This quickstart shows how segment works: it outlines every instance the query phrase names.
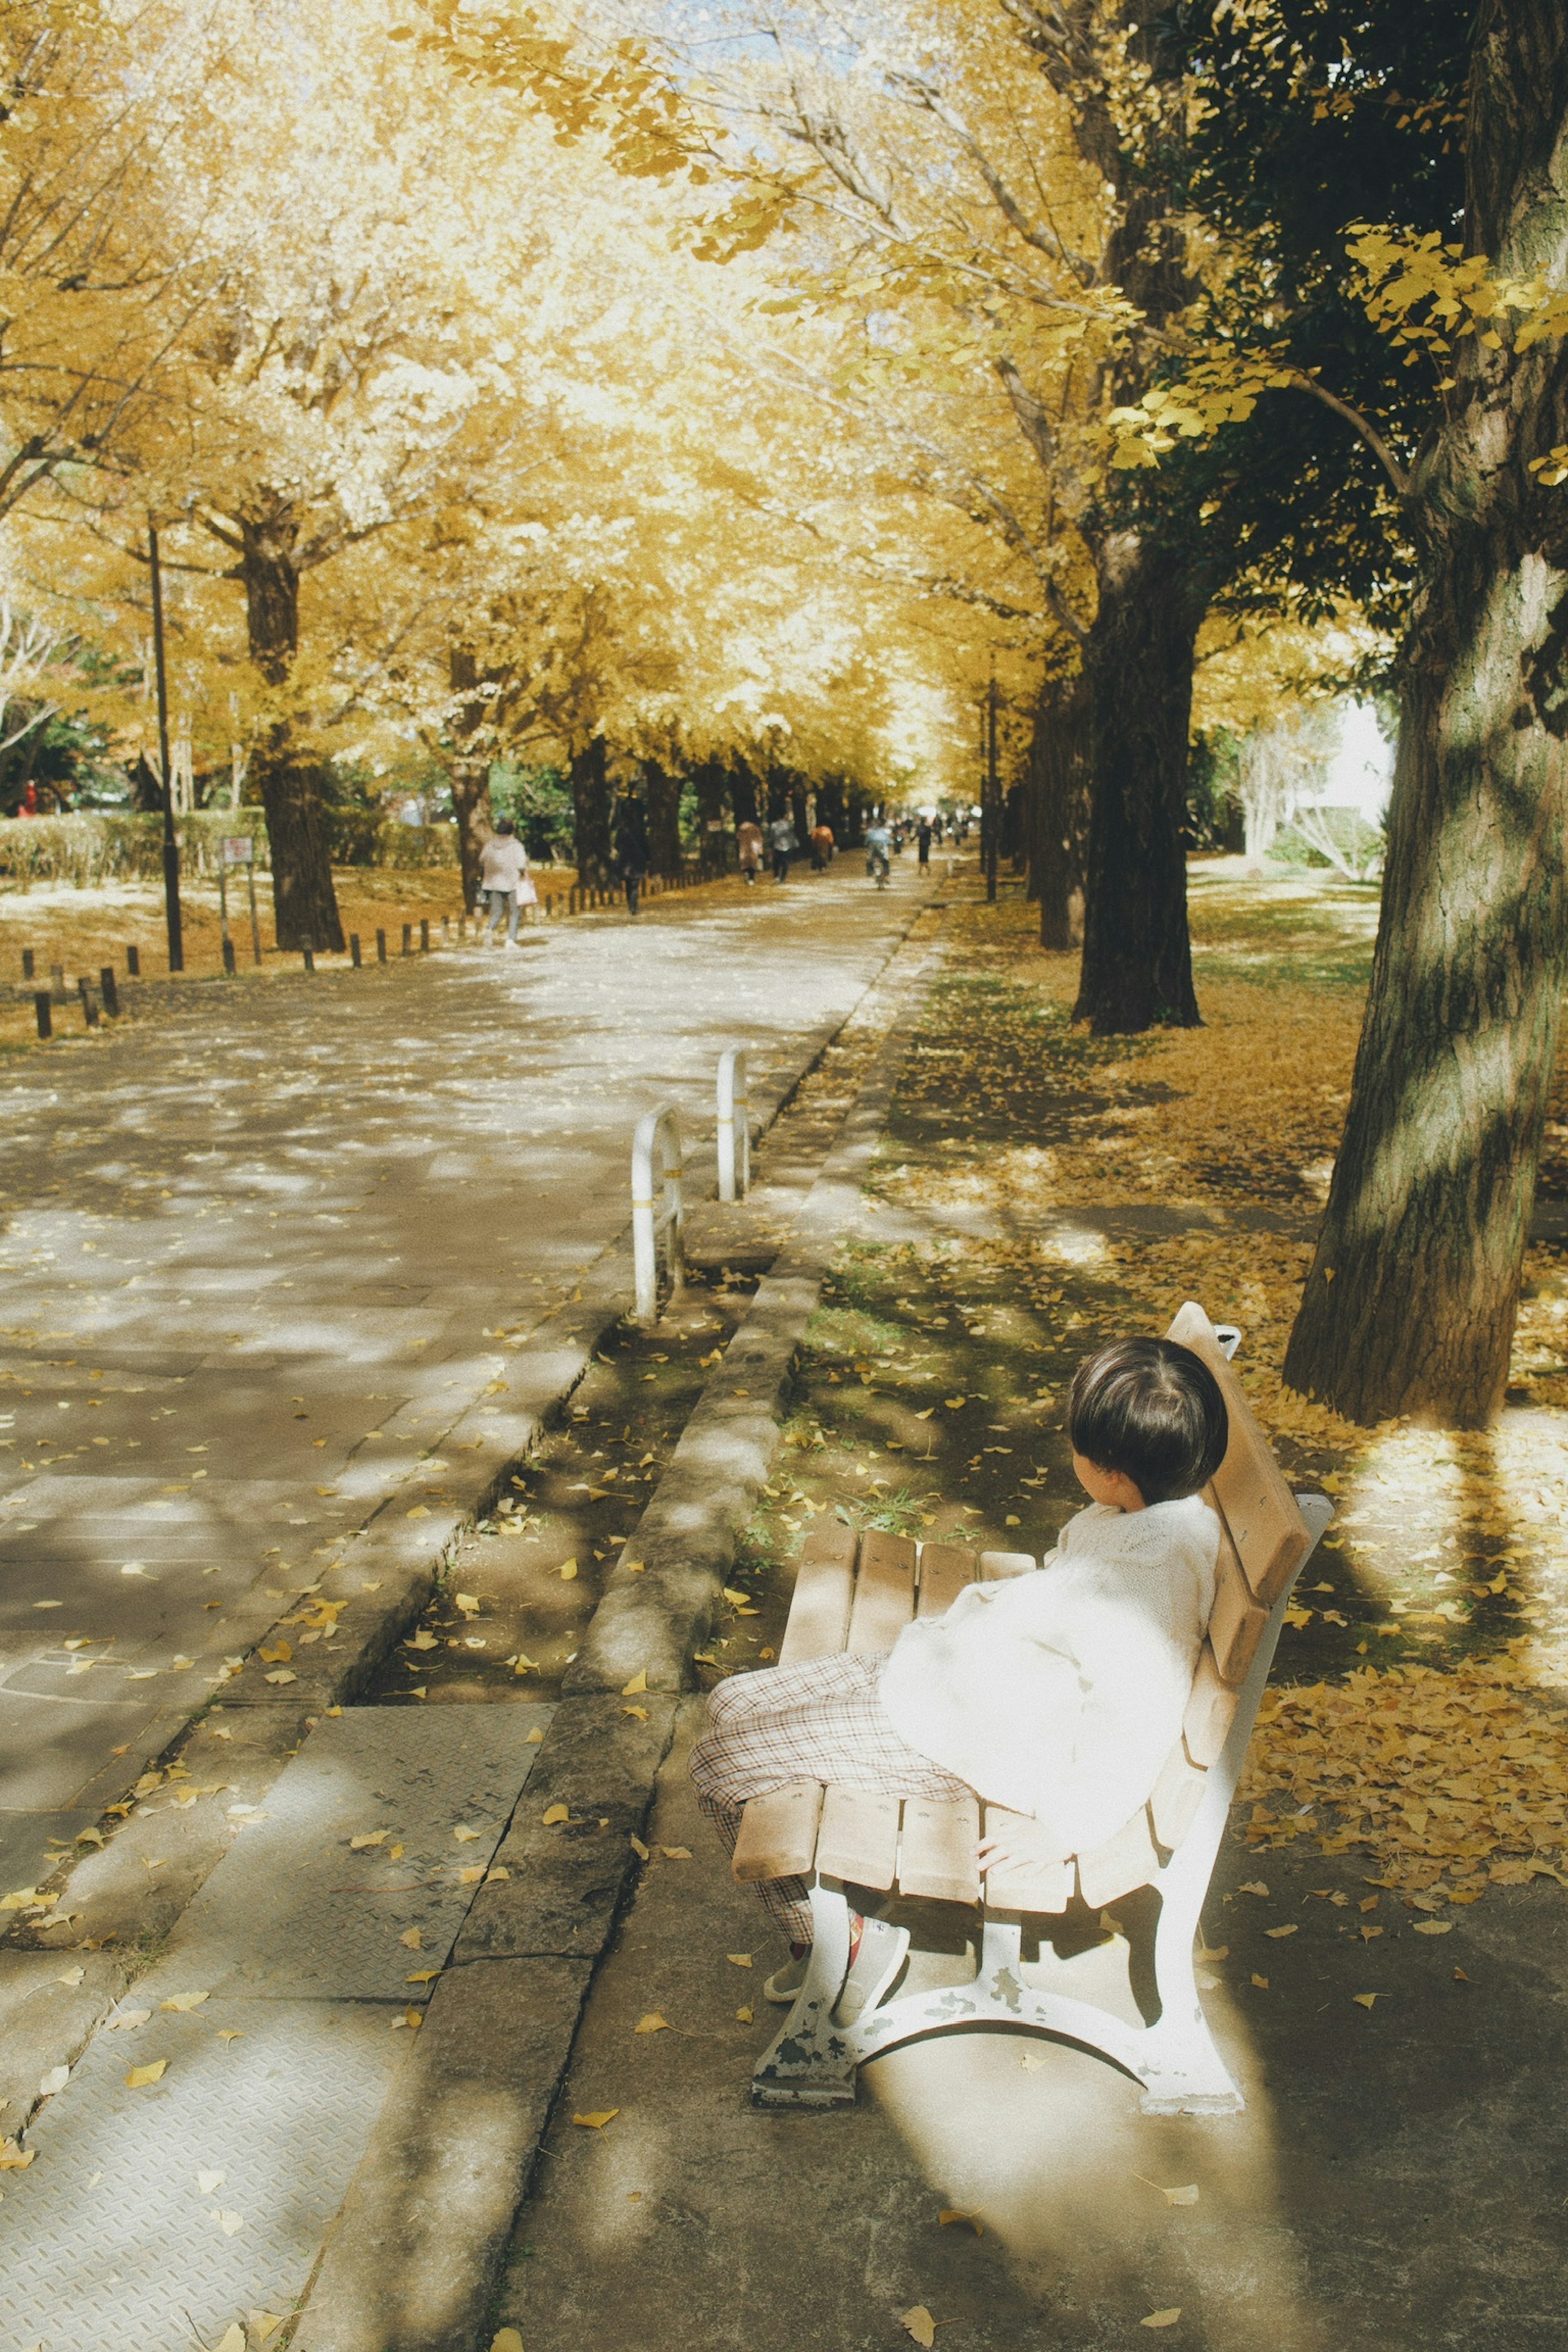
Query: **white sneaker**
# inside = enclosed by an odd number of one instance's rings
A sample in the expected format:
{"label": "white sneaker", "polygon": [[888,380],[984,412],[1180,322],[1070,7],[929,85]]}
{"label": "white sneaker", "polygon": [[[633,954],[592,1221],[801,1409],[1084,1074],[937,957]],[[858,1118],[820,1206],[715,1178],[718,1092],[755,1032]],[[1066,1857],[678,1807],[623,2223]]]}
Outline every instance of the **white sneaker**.
{"label": "white sneaker", "polygon": [[792,1957],[784,1966],[766,1979],[763,1988],[763,1996],[768,2001],[780,2005],[792,2006],[801,1989],[810,1962],[810,1948],[797,1958]]}

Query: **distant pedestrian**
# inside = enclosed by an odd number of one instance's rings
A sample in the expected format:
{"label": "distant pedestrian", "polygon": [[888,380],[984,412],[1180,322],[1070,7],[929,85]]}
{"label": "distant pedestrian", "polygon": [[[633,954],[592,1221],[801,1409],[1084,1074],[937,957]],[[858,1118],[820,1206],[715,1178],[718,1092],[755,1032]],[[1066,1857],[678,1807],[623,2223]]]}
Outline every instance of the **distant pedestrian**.
{"label": "distant pedestrian", "polygon": [[930,819],[921,818],[917,832],[918,861],[921,867],[927,867],[929,864],[933,828]]}
{"label": "distant pedestrian", "polygon": [[748,819],[742,822],[737,830],[737,845],[739,867],[747,885],[753,885],[763,859],[763,839],[761,829],[753,820]]}
{"label": "distant pedestrian", "polygon": [[504,947],[515,948],[519,919],[520,890],[528,877],[528,861],[512,820],[504,816],[498,821],[494,834],[482,848],[480,862],[481,898],[488,903],[489,916],[484,935],[485,944],[491,943],[504,913],[509,920]]}
{"label": "distant pedestrian", "polygon": [[826,870],[831,860],[835,848],[835,838],[831,829],[825,822],[819,822],[812,830],[809,835],[813,870],[819,872]]}
{"label": "distant pedestrian", "polygon": [[642,802],[633,796],[624,801],[616,835],[616,860],[625,887],[628,912],[635,917],[638,911],[641,883],[647,872],[652,857]]}
{"label": "distant pedestrian", "polygon": [[780,884],[788,878],[791,857],[797,845],[791,820],[784,815],[772,821],[769,831],[773,859],[773,878]]}

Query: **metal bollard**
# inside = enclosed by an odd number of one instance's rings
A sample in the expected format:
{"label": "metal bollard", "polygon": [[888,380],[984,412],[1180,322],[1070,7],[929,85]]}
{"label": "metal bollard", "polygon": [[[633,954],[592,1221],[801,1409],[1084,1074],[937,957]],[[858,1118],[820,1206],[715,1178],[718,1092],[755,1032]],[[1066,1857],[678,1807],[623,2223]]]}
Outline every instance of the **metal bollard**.
{"label": "metal bollard", "polygon": [[52,1022],[51,997],[47,991],[37,991],[34,999],[37,1034],[40,1040],[48,1040],[52,1034]]}
{"label": "metal bollard", "polygon": [[313,951],[309,946],[301,950],[303,970],[308,973],[313,973],[315,970]]}
{"label": "metal bollard", "polygon": [[451,919],[449,916],[444,914],[441,919],[442,939],[443,948],[449,944],[451,936]]}
{"label": "metal bollard", "polygon": [[405,922],[402,925],[401,939],[401,952],[405,957],[412,954],[412,923]]}
{"label": "metal bollard", "polygon": [[420,950],[422,953],[428,952],[430,945],[428,919],[421,919],[419,923],[420,941]]}
{"label": "metal bollard", "polygon": [[118,1017],[120,1011],[116,978],[112,966],[100,968],[100,987],[104,1011],[112,1018]]}
{"label": "metal bollard", "polygon": [[386,934],[384,929],[378,928],[375,934],[378,962],[384,965],[387,961],[387,950]]}
{"label": "metal bollard", "polygon": [[222,958],[224,972],[227,976],[235,976],[237,971],[236,953],[233,940],[226,937],[222,940]]}
{"label": "metal bollard", "polygon": [[132,943],[128,943],[125,950],[127,972],[129,977],[136,978],[141,976],[139,947]]}
{"label": "metal bollard", "polygon": [[80,977],[78,983],[79,992],[83,1011],[85,1026],[90,1030],[100,1026],[99,1008],[91,994],[90,982],[84,977]]}
{"label": "metal bollard", "polygon": [[22,950],[22,972],[25,981],[31,981],[35,976],[35,951],[29,948]]}
{"label": "metal bollard", "polygon": [[50,966],[51,981],[51,997],[56,1003],[63,1003],[68,1000],[63,966],[58,962]]}
{"label": "metal bollard", "polygon": [[[684,1279],[682,1175],[683,1155],[678,1118],[674,1108],[667,1105],[644,1116],[635,1130],[631,1162],[635,1298],[634,1318],[645,1326],[658,1322],[658,1246],[660,1232],[666,1235],[666,1252],[672,1297],[682,1290]],[[662,1207],[656,1211],[654,1161],[657,1152],[663,1194]]]}
{"label": "metal bollard", "polygon": [[729,1203],[745,1198],[750,1183],[750,1137],[747,1047],[734,1046],[725,1049],[719,1058],[717,1082],[717,1149],[720,1200]]}
{"label": "metal bollard", "polygon": [[349,944],[352,968],[358,970],[362,967],[362,959],[361,941],[358,934],[351,934]]}

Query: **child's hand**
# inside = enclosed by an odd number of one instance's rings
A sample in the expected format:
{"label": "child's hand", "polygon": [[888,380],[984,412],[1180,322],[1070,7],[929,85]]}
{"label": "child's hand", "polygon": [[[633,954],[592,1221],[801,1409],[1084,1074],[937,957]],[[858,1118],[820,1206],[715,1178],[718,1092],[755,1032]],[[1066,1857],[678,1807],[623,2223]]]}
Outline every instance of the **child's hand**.
{"label": "child's hand", "polygon": [[1022,1816],[1000,1816],[993,1811],[987,1832],[977,1845],[977,1862],[980,1874],[1017,1866],[1026,1868],[1043,1867],[1061,1860],[1037,1822]]}

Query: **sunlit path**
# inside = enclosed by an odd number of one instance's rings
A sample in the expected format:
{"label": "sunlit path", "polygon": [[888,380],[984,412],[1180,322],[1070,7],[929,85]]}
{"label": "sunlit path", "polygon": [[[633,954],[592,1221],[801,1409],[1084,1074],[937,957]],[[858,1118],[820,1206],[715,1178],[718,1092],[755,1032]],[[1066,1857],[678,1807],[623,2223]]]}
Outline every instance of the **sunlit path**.
{"label": "sunlit path", "polygon": [[494,1339],[535,1326],[626,1222],[629,1131],[644,1108],[672,1098],[710,1149],[714,1062],[721,1045],[748,1039],[761,1085],[842,1019],[884,960],[920,894],[912,873],[884,897],[847,862],[830,876],[661,905],[632,925],[605,919],[535,933],[517,953],[452,955],[381,972],[198,988],[177,1016],[123,1031],[99,1055],[29,1064],[5,1088],[5,1459],[0,1613],[0,1881],[29,1885],[132,1778],[278,1615],[283,1592],[308,1581],[408,1480],[444,1500],[450,1465],[434,1455],[441,1435],[520,1355],[495,1352]]}

